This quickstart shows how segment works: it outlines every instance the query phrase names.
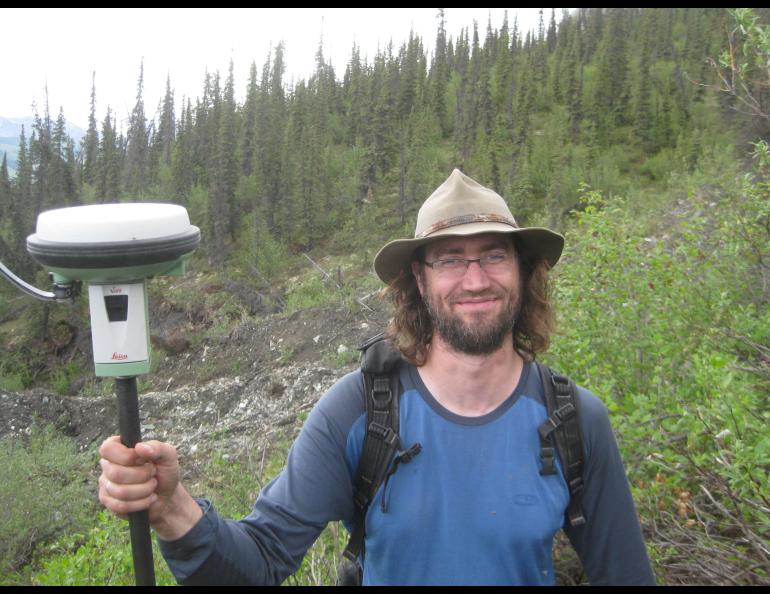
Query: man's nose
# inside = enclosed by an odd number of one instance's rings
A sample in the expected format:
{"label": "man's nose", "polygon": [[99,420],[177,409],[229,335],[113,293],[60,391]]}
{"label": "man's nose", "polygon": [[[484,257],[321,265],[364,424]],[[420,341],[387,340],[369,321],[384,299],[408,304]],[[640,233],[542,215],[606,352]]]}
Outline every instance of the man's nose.
{"label": "man's nose", "polygon": [[482,289],[489,285],[489,278],[485,270],[483,269],[479,260],[475,259],[468,262],[468,265],[463,278],[463,288],[467,290],[477,290]]}

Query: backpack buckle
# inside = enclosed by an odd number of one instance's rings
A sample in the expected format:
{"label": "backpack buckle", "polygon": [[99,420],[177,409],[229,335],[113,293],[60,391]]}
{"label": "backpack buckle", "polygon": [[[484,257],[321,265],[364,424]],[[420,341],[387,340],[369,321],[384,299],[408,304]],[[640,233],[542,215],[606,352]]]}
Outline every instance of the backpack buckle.
{"label": "backpack buckle", "polygon": [[541,439],[545,440],[556,429],[561,426],[563,422],[575,415],[576,410],[572,403],[568,403],[563,406],[555,410],[538,429]]}
{"label": "backpack buckle", "polygon": [[569,381],[567,377],[557,374],[553,374],[551,377],[551,382],[554,387],[557,396],[561,397],[568,396],[570,392]]}
{"label": "backpack buckle", "polygon": [[373,421],[369,426],[369,430],[371,434],[379,439],[389,447],[391,447],[395,445],[399,438],[398,434],[395,433],[392,428],[383,426]]}
{"label": "backpack buckle", "polygon": [[575,414],[576,410],[572,403],[568,403],[554,411],[553,415],[557,418],[560,423],[570,418]]}
{"label": "backpack buckle", "polygon": [[570,493],[576,494],[582,491],[584,486],[582,476],[577,476],[569,483]]}
{"label": "backpack buckle", "polygon": [[543,476],[556,474],[556,469],[554,463],[554,448],[549,446],[542,446],[541,449],[541,459],[542,467],[540,474]]}
{"label": "backpack buckle", "polygon": [[375,402],[378,409],[381,410],[385,409],[390,406],[392,398],[392,392],[390,386],[390,382],[389,378],[379,377],[374,379],[372,391],[372,397]]}

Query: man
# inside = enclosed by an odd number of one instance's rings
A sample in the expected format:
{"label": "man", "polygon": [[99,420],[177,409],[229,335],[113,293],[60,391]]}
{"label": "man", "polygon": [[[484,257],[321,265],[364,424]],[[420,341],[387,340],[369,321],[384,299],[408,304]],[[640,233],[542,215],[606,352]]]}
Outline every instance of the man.
{"label": "man", "polygon": [[[605,407],[596,396],[581,388],[578,392],[585,454],[583,508],[586,523],[574,529],[564,524],[569,491],[561,473],[542,476],[537,428],[546,420],[542,385],[532,360],[547,347],[553,316],[548,298],[547,272],[560,258],[564,238],[548,229],[519,228],[503,199],[456,169],[421,207],[414,238],[390,242],[375,257],[375,271],[386,284],[395,307],[387,335],[402,353],[399,437],[404,448],[421,443],[421,453],[387,479],[367,511],[363,582],[367,584],[554,584],[552,549],[554,534],[563,526],[582,561],[591,584],[654,584],[633,502]],[[180,483],[176,452],[171,445],[151,441],[127,450],[115,436],[101,446],[100,500],[118,515],[147,508],[166,560],[181,584],[278,584],[297,569],[304,555],[329,520],[353,521],[353,479],[363,447],[365,413],[364,390],[360,370],[342,378],[319,400],[291,450],[285,470],[262,491],[251,514],[239,522],[220,519],[207,501],[193,499]]]}

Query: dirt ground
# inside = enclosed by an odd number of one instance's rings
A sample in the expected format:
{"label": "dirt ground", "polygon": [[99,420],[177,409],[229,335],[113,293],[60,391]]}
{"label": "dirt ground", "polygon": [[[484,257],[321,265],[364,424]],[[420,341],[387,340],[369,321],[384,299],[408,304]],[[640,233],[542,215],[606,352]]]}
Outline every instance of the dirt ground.
{"label": "dirt ground", "polygon": [[[229,433],[228,422],[241,426],[246,433],[250,422],[254,422],[256,431],[296,424],[301,409],[311,407],[333,381],[357,365],[357,346],[382,330],[388,316],[376,299],[359,307],[332,303],[288,315],[257,309],[252,315],[246,299],[240,299],[229,309],[237,315],[236,319],[216,317],[222,313],[203,299],[187,302],[150,295],[150,328],[153,347],[152,373],[139,378],[140,413],[144,438],[160,438],[192,446],[192,440],[216,426],[222,438]],[[51,338],[65,345],[55,350],[47,345],[49,365],[62,364],[77,355],[88,362],[85,376],[74,380],[67,396],[40,388],[20,392],[0,391],[0,436],[28,436],[34,423],[51,424],[75,440],[80,450],[92,449],[106,437],[119,432],[113,379],[93,377],[90,347],[90,332],[77,329],[75,321],[54,325],[61,330]],[[213,292],[222,288],[190,284],[191,291]],[[227,417],[235,411],[243,412],[238,419]]]}

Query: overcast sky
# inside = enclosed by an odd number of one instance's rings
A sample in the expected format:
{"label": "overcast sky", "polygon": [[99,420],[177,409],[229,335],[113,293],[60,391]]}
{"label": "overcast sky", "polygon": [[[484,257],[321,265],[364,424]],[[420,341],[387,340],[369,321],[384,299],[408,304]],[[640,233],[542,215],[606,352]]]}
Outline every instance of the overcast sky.
{"label": "overcast sky", "polygon": [[[206,69],[227,76],[229,61],[233,58],[237,99],[242,101],[252,60],[260,71],[271,48],[283,40],[287,65],[285,79],[307,79],[314,69],[315,52],[323,35],[324,56],[333,63],[338,80],[343,76],[354,40],[360,46],[362,55],[371,58],[392,39],[397,50],[412,30],[421,37],[428,51],[432,50],[437,28],[437,8],[357,9],[303,8],[295,9],[112,9],[0,8],[0,31],[6,55],[0,63],[0,116],[15,117],[31,115],[33,100],[42,115],[47,83],[50,113],[54,119],[62,106],[66,119],[84,128],[88,125],[92,72],[96,72],[97,119],[100,125],[108,104],[123,122],[135,104],[140,62],[144,59],[144,89],[145,115],[152,118],[165,91],[166,77],[170,76],[178,109],[182,96],[200,97]],[[471,30],[475,18],[483,41],[489,17],[494,28],[502,26],[504,8],[447,8],[445,12],[447,34],[456,40],[464,26]],[[537,28],[538,8],[507,9],[510,26],[518,14],[519,29],[525,31]],[[551,8],[544,10],[545,22],[550,20]]]}

